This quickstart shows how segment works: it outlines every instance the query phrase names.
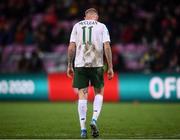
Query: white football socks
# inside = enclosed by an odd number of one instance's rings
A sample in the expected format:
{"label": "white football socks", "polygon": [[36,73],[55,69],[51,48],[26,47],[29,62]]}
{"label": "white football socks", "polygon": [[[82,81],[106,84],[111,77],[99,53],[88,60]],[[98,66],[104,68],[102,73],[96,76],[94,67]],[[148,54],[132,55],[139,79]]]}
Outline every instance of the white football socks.
{"label": "white football socks", "polygon": [[99,94],[97,94],[94,99],[93,106],[93,115],[92,120],[98,121],[97,120],[101,111],[103,100],[103,96]]}
{"label": "white football socks", "polygon": [[[87,100],[83,99],[79,99],[78,104],[78,109],[80,124],[81,130],[86,129],[86,121],[87,105]],[[92,120],[98,121],[97,120],[101,111],[102,106],[103,102],[103,96],[99,94],[95,96],[93,104],[93,115]]]}
{"label": "white football socks", "polygon": [[78,104],[78,109],[80,124],[81,130],[86,129],[86,119],[87,105],[87,100],[83,99],[79,99]]}

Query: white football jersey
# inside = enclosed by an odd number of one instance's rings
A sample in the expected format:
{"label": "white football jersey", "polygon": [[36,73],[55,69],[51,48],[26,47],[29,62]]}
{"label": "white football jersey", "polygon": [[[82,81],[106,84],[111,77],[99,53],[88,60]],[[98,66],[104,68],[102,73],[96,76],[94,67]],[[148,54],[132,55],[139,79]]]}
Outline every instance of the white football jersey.
{"label": "white football jersey", "polygon": [[70,42],[74,42],[76,45],[75,65],[75,67],[102,67],[103,65],[103,43],[106,42],[110,42],[110,38],[109,33],[105,25],[97,21],[93,20],[83,20],[75,24],[72,30],[70,38]]}

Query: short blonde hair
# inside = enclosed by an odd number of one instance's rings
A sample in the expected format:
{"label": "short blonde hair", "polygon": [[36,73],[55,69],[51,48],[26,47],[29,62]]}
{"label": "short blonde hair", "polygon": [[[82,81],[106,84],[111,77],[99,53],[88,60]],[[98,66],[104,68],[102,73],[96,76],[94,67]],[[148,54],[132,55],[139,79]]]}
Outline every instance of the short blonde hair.
{"label": "short blonde hair", "polygon": [[97,14],[98,14],[97,10],[94,8],[90,8],[85,11],[85,15],[87,15],[89,13],[93,12]]}

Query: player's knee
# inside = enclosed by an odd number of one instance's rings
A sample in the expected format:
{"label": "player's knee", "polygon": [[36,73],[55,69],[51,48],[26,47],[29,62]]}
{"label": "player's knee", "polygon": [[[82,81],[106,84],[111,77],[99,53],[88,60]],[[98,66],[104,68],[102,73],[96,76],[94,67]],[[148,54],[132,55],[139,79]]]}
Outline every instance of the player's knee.
{"label": "player's knee", "polygon": [[103,96],[104,92],[104,88],[94,88],[96,96],[98,94],[99,94]]}
{"label": "player's knee", "polygon": [[86,88],[82,88],[84,89],[79,89],[78,93],[79,97],[79,99],[87,99],[88,93],[88,89]]}

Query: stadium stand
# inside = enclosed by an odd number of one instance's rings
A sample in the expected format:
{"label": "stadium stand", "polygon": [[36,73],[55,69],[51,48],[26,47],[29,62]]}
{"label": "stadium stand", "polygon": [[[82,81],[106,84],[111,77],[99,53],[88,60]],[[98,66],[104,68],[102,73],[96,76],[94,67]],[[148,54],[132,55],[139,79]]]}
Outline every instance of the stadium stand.
{"label": "stadium stand", "polygon": [[70,32],[73,26],[78,20],[83,19],[84,10],[90,7],[94,7],[97,8],[101,17],[100,21],[106,24],[110,32],[112,42],[113,60],[115,71],[120,72],[172,72],[180,72],[180,37],[179,30],[180,4],[178,0],[165,0],[157,1],[153,0],[149,1],[145,0],[121,0],[85,0],[53,0],[49,1],[43,0],[1,0],[0,3],[0,73],[35,72],[64,72],[66,69],[66,55]]}

